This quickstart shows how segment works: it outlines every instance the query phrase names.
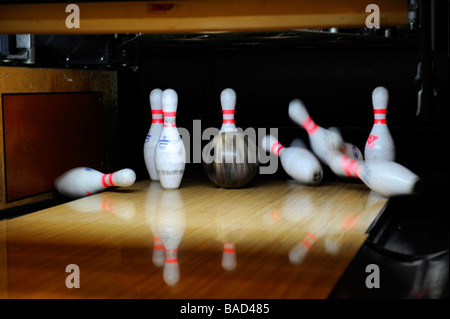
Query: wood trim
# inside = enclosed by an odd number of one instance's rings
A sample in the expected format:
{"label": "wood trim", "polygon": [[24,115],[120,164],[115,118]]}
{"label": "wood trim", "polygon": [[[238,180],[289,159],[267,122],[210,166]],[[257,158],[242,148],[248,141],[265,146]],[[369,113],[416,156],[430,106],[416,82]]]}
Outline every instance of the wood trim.
{"label": "wood trim", "polygon": [[[53,198],[53,193],[47,193],[7,203],[5,191],[6,187],[6,180],[4,175],[5,169],[3,118],[2,94],[9,93],[42,93],[73,92],[103,92],[103,100],[105,115],[109,121],[105,121],[107,126],[106,130],[114,126],[113,114],[117,114],[116,110],[117,104],[117,72],[106,70],[94,70],[53,69],[37,68],[9,67],[0,67],[0,178],[0,210],[12,207]],[[118,156],[115,154],[111,154],[105,145],[107,159],[106,163],[113,163]]]}
{"label": "wood trim", "polygon": [[[364,27],[366,18],[370,14],[365,12],[368,1],[334,1],[330,0],[312,1],[279,0],[275,1],[253,0],[244,1],[232,0],[197,0],[181,1],[174,1],[86,2],[78,3],[80,11],[80,28],[67,29],[65,22],[69,13],[65,12],[67,3],[0,5],[0,28],[3,34],[33,33],[38,34],[62,34],[125,33],[163,33],[219,31],[261,31],[309,28],[352,27]],[[407,25],[407,2],[403,0],[377,0],[380,11],[380,27]]]}

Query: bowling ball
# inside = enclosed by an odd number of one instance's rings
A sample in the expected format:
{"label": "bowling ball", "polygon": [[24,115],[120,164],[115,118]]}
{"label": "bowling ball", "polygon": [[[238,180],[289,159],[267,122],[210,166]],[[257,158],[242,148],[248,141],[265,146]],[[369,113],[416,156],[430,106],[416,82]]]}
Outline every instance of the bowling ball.
{"label": "bowling ball", "polygon": [[257,175],[259,164],[257,147],[255,143],[249,136],[237,131],[235,132],[224,132],[217,135],[203,148],[202,156],[204,169],[207,175],[212,182],[221,187],[228,188],[237,188],[242,187],[249,183]]}

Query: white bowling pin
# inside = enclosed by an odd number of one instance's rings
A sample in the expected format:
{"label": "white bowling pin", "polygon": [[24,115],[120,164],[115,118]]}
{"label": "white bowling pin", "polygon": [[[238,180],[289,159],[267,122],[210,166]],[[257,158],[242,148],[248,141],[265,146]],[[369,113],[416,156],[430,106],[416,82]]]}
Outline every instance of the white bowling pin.
{"label": "white bowling pin", "polygon": [[262,141],[262,146],[265,151],[275,154],[280,158],[282,166],[286,173],[295,180],[301,183],[313,185],[320,183],[323,176],[323,169],[318,159],[307,149],[298,147],[293,147],[285,148],[273,135],[266,135]]}
{"label": "white bowling pin", "polygon": [[175,285],[179,280],[180,275],[178,259],[178,247],[184,234],[186,226],[186,219],[184,205],[178,190],[164,191],[159,202],[157,221],[157,227],[160,237],[165,249],[165,261],[163,271],[163,277],[166,283],[171,286]]}
{"label": "white bowling pin", "polygon": [[158,180],[158,175],[156,170],[155,161],[155,150],[157,146],[163,126],[162,96],[162,90],[158,88],[151,90],[149,97],[151,109],[152,119],[151,125],[145,140],[144,147],[144,158],[147,169],[151,180]]}
{"label": "white bowling pin", "polygon": [[[360,160],[364,160],[363,155],[359,148],[353,144],[345,141],[344,142],[343,148],[339,150],[345,154],[354,159]],[[329,127],[328,129],[337,133],[342,137],[341,131],[336,127]]]}
{"label": "white bowling pin", "polygon": [[374,113],[374,124],[365,145],[364,156],[366,161],[373,160],[382,160],[395,161],[395,145],[392,137],[386,122],[386,117],[389,95],[387,89],[383,87],[378,87],[373,90],[372,98]]}
{"label": "white bowling pin", "polygon": [[175,189],[179,188],[184,172],[186,157],[185,147],[176,125],[176,116],[178,100],[177,93],[172,89],[165,89],[162,94],[162,103],[164,119],[164,123],[155,153],[155,161],[157,173],[162,187],[165,189]]}
{"label": "white bowling pin", "polygon": [[221,125],[220,133],[225,132],[233,131],[237,131],[234,118],[236,102],[236,94],[234,90],[230,88],[225,88],[221,93],[220,97],[223,117],[222,127]]}
{"label": "white bowling pin", "polygon": [[65,196],[73,198],[79,198],[91,195],[102,191],[111,186],[125,187],[133,185],[136,179],[136,175],[133,170],[126,168],[110,174],[105,174],[94,169],[86,167],[76,167],[64,173],[55,179],[54,186],[58,192]]}
{"label": "white bowling pin", "polygon": [[420,178],[415,174],[405,167],[393,161],[359,161],[351,158],[339,152],[334,152],[330,164],[330,168],[337,174],[344,174],[350,177],[360,178],[370,189],[386,197],[415,194],[420,191],[421,183]]}
{"label": "white bowling pin", "polygon": [[319,126],[313,121],[302,101],[298,99],[295,99],[290,102],[288,111],[290,119],[304,128],[308,132],[310,144],[312,150],[319,158],[323,162],[329,165],[330,151],[343,149],[344,143],[341,136],[337,133]]}

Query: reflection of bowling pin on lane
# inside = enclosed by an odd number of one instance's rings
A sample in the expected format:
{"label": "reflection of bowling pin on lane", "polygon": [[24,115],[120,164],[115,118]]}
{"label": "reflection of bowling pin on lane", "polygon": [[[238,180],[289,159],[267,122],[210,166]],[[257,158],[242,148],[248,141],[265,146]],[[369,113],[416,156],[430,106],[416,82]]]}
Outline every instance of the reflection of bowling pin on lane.
{"label": "reflection of bowling pin on lane", "polygon": [[289,259],[292,264],[297,265],[302,264],[305,258],[312,248],[315,243],[316,243],[323,233],[320,229],[312,230],[306,233],[306,235],[302,238],[300,242],[293,247],[289,252]]}
{"label": "reflection of bowling pin on lane", "polygon": [[151,90],[149,97],[151,109],[152,119],[151,125],[144,144],[144,158],[146,166],[150,176],[151,180],[158,180],[158,175],[156,170],[155,161],[155,150],[157,146],[163,126],[162,96],[162,90],[158,88]]}
{"label": "reflection of bowling pin on lane", "polygon": [[54,185],[58,192],[65,196],[73,198],[79,198],[91,195],[102,191],[111,186],[125,187],[133,185],[136,179],[136,175],[134,171],[130,169],[123,169],[113,173],[107,174],[102,173],[94,169],[86,167],[76,167],[64,173],[55,179]]}
{"label": "reflection of bowling pin on lane", "polygon": [[165,253],[164,246],[159,234],[157,222],[158,207],[161,194],[162,196],[163,191],[159,184],[153,181],[148,188],[146,199],[145,208],[145,215],[147,223],[150,227],[153,237],[153,243],[152,260],[155,266],[160,267],[164,266],[165,257]]}
{"label": "reflection of bowling pin on lane", "polygon": [[186,217],[183,202],[178,190],[164,191],[161,195],[158,211],[157,220],[157,226],[160,237],[165,249],[165,260],[163,272],[163,277],[166,283],[171,286],[176,284],[179,280],[178,247],[184,234],[186,226]]}
{"label": "reflection of bowling pin on lane", "polygon": [[223,249],[222,260],[222,267],[226,270],[230,271],[235,269],[237,264],[236,251],[235,244],[233,243],[224,243]]}
{"label": "reflection of bowling pin on lane", "polygon": [[345,155],[339,152],[333,152],[330,163],[330,167],[337,175],[341,175],[345,174],[349,177],[359,178],[372,190],[386,197],[394,196],[415,194],[420,192],[421,182],[419,177],[405,167],[393,161],[359,161],[352,159]]}
{"label": "reflection of bowling pin on lane", "polygon": [[236,94],[234,90],[230,88],[225,88],[221,93],[220,97],[223,117],[222,127],[221,125],[220,133],[225,132],[233,131],[237,131],[235,124],[234,113],[235,115],[236,98]]}
{"label": "reflection of bowling pin on lane", "polygon": [[395,145],[386,122],[386,117],[389,95],[387,89],[383,87],[378,87],[373,90],[372,98],[374,113],[374,124],[365,145],[364,156],[366,161],[373,160],[384,160],[395,161]]}
{"label": "reflection of bowling pin on lane", "polygon": [[134,203],[127,198],[115,196],[110,196],[106,194],[99,194],[96,196],[92,196],[73,201],[66,203],[70,208],[82,213],[87,213],[104,212],[111,213],[120,218],[124,220],[132,220],[136,215],[136,208]]}
{"label": "reflection of bowling pin on lane", "polygon": [[178,100],[177,93],[172,89],[166,89],[162,94],[162,103],[164,119],[164,123],[155,153],[155,163],[158,175],[161,185],[164,189],[175,189],[179,188],[184,172],[186,157],[185,147],[176,125],[176,116]]}
{"label": "reflection of bowling pin on lane", "polygon": [[301,183],[314,185],[320,183],[322,179],[323,173],[322,167],[316,157],[307,149],[298,147],[286,148],[278,142],[278,141],[274,136],[268,135],[262,139],[262,146],[265,151],[270,152],[280,157],[282,166],[286,173],[295,180]]}
{"label": "reflection of bowling pin on lane", "polygon": [[302,101],[298,99],[295,99],[290,102],[288,111],[291,120],[300,125],[306,130],[309,136],[310,144],[313,151],[319,158],[323,162],[327,164],[329,161],[330,151],[335,150],[340,150],[345,146],[341,136],[335,132],[321,127],[316,124],[311,117]]}

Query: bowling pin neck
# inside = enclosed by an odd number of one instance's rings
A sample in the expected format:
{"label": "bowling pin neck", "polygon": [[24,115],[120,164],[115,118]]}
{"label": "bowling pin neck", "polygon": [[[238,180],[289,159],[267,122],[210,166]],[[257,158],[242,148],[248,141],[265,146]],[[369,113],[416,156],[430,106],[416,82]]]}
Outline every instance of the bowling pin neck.
{"label": "bowling pin neck", "polygon": [[130,186],[134,183],[136,179],[136,175],[134,171],[130,169],[123,169],[116,172],[108,174],[103,174],[101,178],[102,185],[105,187],[116,186]]}
{"label": "bowling pin neck", "polygon": [[152,109],[151,114],[152,112],[152,124],[163,124],[163,113],[162,109]]}
{"label": "bowling pin neck", "polygon": [[176,248],[174,249],[165,249],[165,263],[176,263],[178,262],[177,257],[177,250]]}
{"label": "bowling pin neck", "polygon": [[235,109],[224,109],[222,110],[223,118],[222,126],[220,130],[221,134],[223,132],[237,131],[237,129],[235,125],[234,114]]}
{"label": "bowling pin neck", "polygon": [[318,129],[318,125],[314,122],[310,116],[305,121],[301,122],[301,126],[306,130],[309,135],[313,135]]}
{"label": "bowling pin neck", "polygon": [[385,108],[374,108],[374,124],[386,124],[386,114],[387,109]]}
{"label": "bowling pin neck", "polygon": [[163,112],[164,120],[164,127],[176,127],[176,113],[178,112],[174,111],[176,112]]}
{"label": "bowling pin neck", "polygon": [[281,153],[284,149],[284,146],[280,143],[277,141],[272,144],[270,148],[270,152],[278,156],[280,156],[280,151]]}
{"label": "bowling pin neck", "polygon": [[222,110],[223,118],[223,124],[235,124],[234,118],[235,110],[233,109],[224,109]]}

